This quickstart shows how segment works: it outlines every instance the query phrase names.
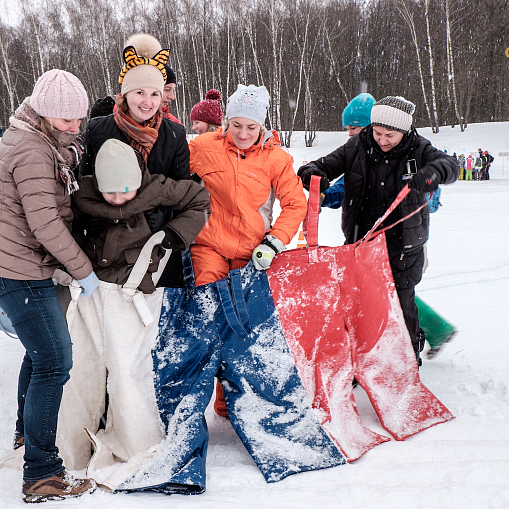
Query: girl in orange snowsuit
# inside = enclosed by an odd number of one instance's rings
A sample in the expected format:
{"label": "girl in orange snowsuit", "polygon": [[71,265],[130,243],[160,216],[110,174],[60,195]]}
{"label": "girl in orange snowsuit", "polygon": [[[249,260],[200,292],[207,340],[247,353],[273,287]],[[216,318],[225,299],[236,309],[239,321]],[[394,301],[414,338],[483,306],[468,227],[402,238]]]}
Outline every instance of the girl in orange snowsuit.
{"label": "girl in orange snowsuit", "polygon": [[[274,256],[283,250],[297,232],[307,210],[307,204],[302,185],[293,168],[293,158],[281,148],[277,133],[268,131],[263,128],[269,104],[269,96],[265,87],[239,85],[237,90],[228,100],[226,112],[226,126],[215,132],[202,134],[189,143],[191,172],[195,173],[201,178],[210,194],[211,208],[210,218],[191,247],[191,253],[197,286],[213,282],[227,276],[230,270],[242,267],[252,258],[255,267],[260,270],[268,268]],[[273,224],[273,206],[276,198],[280,201],[281,213]],[[226,415],[226,409],[219,411],[217,399],[215,409],[221,415]],[[219,382],[216,391],[223,393]]]}

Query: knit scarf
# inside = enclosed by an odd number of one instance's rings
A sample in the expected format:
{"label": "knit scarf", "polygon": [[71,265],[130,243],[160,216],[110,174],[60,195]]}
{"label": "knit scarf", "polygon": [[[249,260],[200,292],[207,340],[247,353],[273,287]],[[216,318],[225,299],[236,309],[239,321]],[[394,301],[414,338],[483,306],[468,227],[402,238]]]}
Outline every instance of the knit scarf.
{"label": "knit scarf", "polygon": [[116,99],[117,103],[117,107],[114,111],[114,119],[118,127],[128,138],[130,146],[140,152],[146,164],[149,155],[158,136],[158,132],[163,119],[162,111],[158,110],[148,122],[145,126],[139,124],[119,107],[120,94]]}
{"label": "knit scarf", "polygon": [[82,151],[78,143],[75,142],[78,133],[62,132],[52,128],[30,105],[30,99],[28,96],[18,108],[8,122],[14,127],[27,130],[35,133],[47,142],[56,156],[60,178],[66,187],[69,195],[76,191],[79,187],[71,167],[78,164]]}

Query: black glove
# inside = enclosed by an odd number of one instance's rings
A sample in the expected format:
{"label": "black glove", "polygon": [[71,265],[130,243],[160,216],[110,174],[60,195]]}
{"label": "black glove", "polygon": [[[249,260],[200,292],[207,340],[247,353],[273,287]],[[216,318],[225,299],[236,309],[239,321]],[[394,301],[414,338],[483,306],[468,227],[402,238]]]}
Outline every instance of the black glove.
{"label": "black glove", "polygon": [[144,214],[150,229],[152,233],[159,231],[165,225],[173,218],[173,211],[170,207],[162,206],[158,206],[154,208],[146,211]]}
{"label": "black glove", "polygon": [[408,185],[422,194],[435,191],[438,187],[440,182],[439,177],[437,173],[434,169],[427,166],[424,166],[413,176]]}
{"label": "black glove", "polygon": [[86,230],[86,237],[95,237],[99,236],[104,229],[108,226],[108,221],[106,218],[96,217],[90,216],[86,222],[84,226],[84,230]]}
{"label": "black glove", "polygon": [[325,173],[315,167],[315,166],[306,165],[299,168],[297,175],[301,178],[304,188],[309,191],[309,187],[311,182],[311,176],[314,175],[321,177],[320,184],[320,193],[324,193],[329,187],[329,181]]}
{"label": "black glove", "polygon": [[164,226],[162,230],[165,232],[165,236],[161,244],[165,249],[172,249],[172,251],[183,251],[186,247],[182,239],[168,226]]}
{"label": "black glove", "polygon": [[197,173],[191,173],[190,178],[195,182],[199,184],[202,184],[203,181],[202,180],[198,175]]}

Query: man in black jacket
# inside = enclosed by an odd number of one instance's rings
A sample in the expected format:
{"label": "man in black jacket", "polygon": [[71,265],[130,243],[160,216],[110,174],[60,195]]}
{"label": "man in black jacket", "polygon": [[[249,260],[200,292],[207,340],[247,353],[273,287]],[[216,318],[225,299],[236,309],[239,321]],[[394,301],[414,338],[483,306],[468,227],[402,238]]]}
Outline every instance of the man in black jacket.
{"label": "man in black jacket", "polygon": [[[371,113],[371,124],[329,155],[302,166],[297,173],[308,190],[312,174],[321,176],[321,193],[327,189],[330,181],[345,174],[345,194],[343,203],[342,226],[347,244],[351,244],[362,238],[389,207],[401,189],[408,183],[412,191],[379,228],[391,225],[427,203],[427,194],[436,190],[439,184],[447,184],[456,181],[460,172],[456,160],[433,147],[429,141],[419,136],[412,124],[412,116],[416,106],[403,98],[388,96],[374,104]],[[425,337],[419,326],[418,311],[415,302],[415,286],[421,279],[424,260],[423,246],[428,237],[429,219],[428,207],[424,206],[419,212],[386,232],[388,253],[395,283],[406,323],[419,365]]]}

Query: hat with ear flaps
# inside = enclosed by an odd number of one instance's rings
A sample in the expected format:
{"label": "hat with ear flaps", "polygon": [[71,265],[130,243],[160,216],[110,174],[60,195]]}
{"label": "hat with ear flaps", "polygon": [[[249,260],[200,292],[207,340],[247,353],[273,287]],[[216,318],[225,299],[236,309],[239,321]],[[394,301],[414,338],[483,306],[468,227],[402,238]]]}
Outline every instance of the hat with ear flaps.
{"label": "hat with ear flaps", "polygon": [[141,88],[153,88],[159,91],[162,95],[167,76],[165,65],[169,56],[169,49],[162,49],[161,45],[156,38],[148,34],[137,34],[130,37],[126,42],[126,46],[123,51],[125,64],[121,71],[118,82],[122,85],[120,94],[124,95],[133,90]]}
{"label": "hat with ear flaps", "polygon": [[270,97],[268,92],[265,86],[259,86],[251,85],[247,86],[239,84],[236,91],[228,98],[226,110],[226,116],[228,120],[237,117],[241,117],[249,119],[263,126],[269,109]]}

